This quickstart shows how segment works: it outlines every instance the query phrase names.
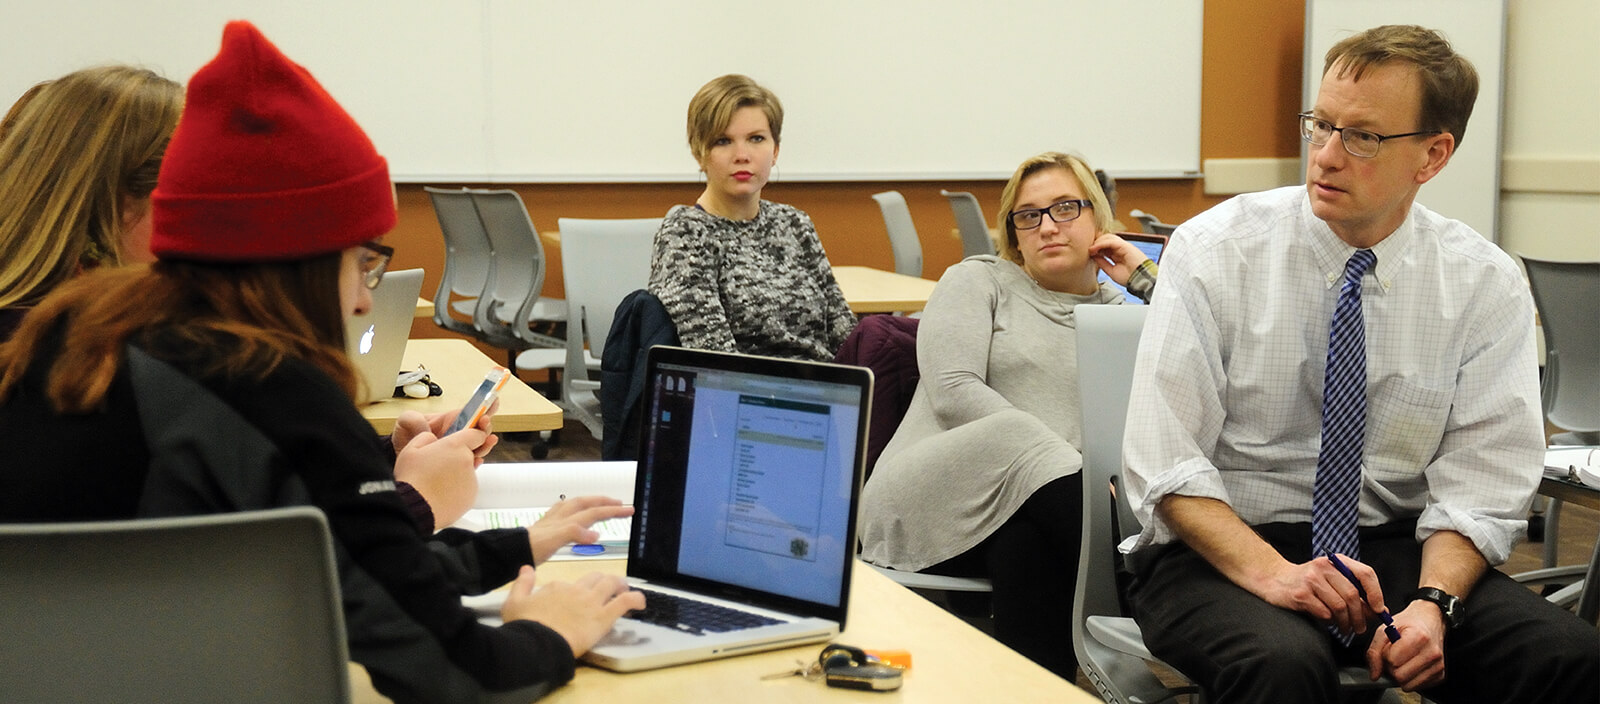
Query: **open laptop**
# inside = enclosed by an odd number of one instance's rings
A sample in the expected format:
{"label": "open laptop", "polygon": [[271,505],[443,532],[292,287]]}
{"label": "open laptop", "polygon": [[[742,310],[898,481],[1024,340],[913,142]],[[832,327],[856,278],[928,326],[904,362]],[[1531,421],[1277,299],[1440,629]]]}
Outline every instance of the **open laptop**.
{"label": "open laptop", "polygon": [[423,279],[423,269],[386,271],[379,286],[372,291],[373,304],[367,315],[347,318],[345,322],[346,353],[364,382],[358,402],[370,403],[392,397],[409,336]]}
{"label": "open laptop", "polygon": [[[1115,234],[1138,248],[1151,260],[1159,264],[1160,257],[1169,239],[1167,235],[1142,233],[1119,232]],[[1142,305],[1146,302],[1130,293],[1121,285],[1110,279],[1105,272],[1101,271],[1098,277],[1099,281],[1108,283],[1117,290],[1123,293],[1126,304]]]}
{"label": "open laptop", "polygon": [[647,609],[624,617],[583,659],[592,664],[619,671],[642,670],[828,640],[844,628],[856,544],[855,523],[872,386],[872,372],[864,368],[654,346],[648,353],[628,568],[629,584],[646,591]]}

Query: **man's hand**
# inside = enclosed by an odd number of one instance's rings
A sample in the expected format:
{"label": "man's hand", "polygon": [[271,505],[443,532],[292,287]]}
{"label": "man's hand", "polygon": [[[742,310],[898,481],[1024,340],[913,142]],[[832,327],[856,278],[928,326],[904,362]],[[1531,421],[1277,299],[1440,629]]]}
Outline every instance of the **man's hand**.
{"label": "man's hand", "polygon": [[1243,586],[1264,600],[1281,608],[1305,613],[1320,621],[1331,623],[1344,633],[1360,634],[1366,632],[1369,619],[1385,607],[1381,588],[1372,569],[1359,561],[1340,555],[1342,561],[1361,584],[1371,604],[1363,602],[1356,587],[1327,558],[1316,558],[1307,563],[1295,564],[1283,560],[1277,569],[1268,573],[1266,578]]}
{"label": "man's hand", "polygon": [[1445,680],[1443,649],[1445,626],[1441,612],[1433,603],[1418,600],[1394,616],[1394,621],[1401,634],[1400,640],[1391,644],[1386,638],[1374,638],[1367,652],[1368,671],[1374,681],[1386,671],[1404,691],[1411,692],[1436,685]]}

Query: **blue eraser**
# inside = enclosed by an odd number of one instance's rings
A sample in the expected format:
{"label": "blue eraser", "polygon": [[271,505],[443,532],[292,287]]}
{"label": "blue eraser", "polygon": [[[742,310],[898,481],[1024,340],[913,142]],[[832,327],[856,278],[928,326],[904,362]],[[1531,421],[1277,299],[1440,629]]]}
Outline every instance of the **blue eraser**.
{"label": "blue eraser", "polygon": [[605,546],[597,544],[574,544],[571,549],[574,555],[589,556],[605,553]]}

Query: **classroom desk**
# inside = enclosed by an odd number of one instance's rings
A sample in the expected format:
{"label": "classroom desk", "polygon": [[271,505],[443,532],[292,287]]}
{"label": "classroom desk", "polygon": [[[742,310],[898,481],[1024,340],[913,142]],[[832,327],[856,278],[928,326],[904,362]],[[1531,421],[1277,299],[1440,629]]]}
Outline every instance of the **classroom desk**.
{"label": "classroom desk", "polygon": [[[391,432],[398,414],[406,410],[414,410],[425,414],[458,410],[482,380],[485,372],[498,364],[467,341],[459,339],[413,339],[408,342],[402,369],[414,369],[420,364],[428,369],[432,380],[443,388],[443,395],[424,399],[397,398],[384,400],[362,407],[361,412],[381,435]],[[514,378],[507,382],[500,395],[500,405],[492,421],[495,432],[558,430],[563,424],[563,413],[561,409],[519,380]]]}
{"label": "classroom desk", "polygon": [[435,310],[434,301],[418,296],[416,307],[414,314],[414,318],[431,318]]}
{"label": "classroom desk", "polygon": [[[911,651],[914,665],[897,692],[872,692],[830,688],[820,681],[806,681],[798,677],[762,681],[762,676],[793,668],[796,660],[814,661],[821,649],[821,643],[649,671],[620,674],[580,664],[574,680],[538,701],[553,704],[573,704],[749,702],[776,704],[788,702],[845,701],[892,703],[1048,702],[1065,704],[1101,702],[1099,698],[1058,677],[858,561],[853,572],[851,607],[846,629],[835,641],[866,648],[902,648]],[[570,580],[590,571],[623,574],[624,560],[549,562],[539,568],[540,579]],[[359,704],[386,701],[373,691],[363,669],[351,665],[353,701]],[[1070,634],[1062,634],[1062,647],[1070,647]]]}
{"label": "classroom desk", "polygon": [[832,271],[843,295],[852,312],[859,314],[871,313],[917,312],[924,308],[936,282],[930,280],[864,266],[833,266]]}
{"label": "classroom desk", "polygon": [[[1541,481],[1538,493],[1570,503],[1594,509],[1600,511],[1600,490],[1574,481],[1544,477]],[[1587,622],[1596,623],[1600,616],[1600,538],[1597,538],[1594,552],[1591,558],[1585,579],[1585,587],[1581,593],[1577,610],[1578,615]],[[1546,534],[1546,541],[1555,541],[1557,536]]]}

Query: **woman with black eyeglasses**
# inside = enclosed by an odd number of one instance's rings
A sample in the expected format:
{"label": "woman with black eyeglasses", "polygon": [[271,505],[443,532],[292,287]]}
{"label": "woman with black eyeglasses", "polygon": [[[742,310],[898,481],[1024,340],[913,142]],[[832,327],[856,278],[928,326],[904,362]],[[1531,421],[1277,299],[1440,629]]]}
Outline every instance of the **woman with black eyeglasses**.
{"label": "woman with black eyeglasses", "polygon": [[[234,22],[224,32],[221,53],[194,76],[153,193],[150,267],[104,267],[74,278],[35,305],[0,351],[0,424],[9,432],[0,472],[0,522],[79,521],[229,512],[293,505],[312,505],[324,511],[335,543],[350,658],[365,666],[377,690],[398,702],[481,701],[503,693],[527,702],[572,678],[576,659],[601,638],[622,613],[645,604],[619,577],[592,574],[574,583],[544,583],[536,593],[533,567],[568,542],[593,540],[592,521],[632,513],[611,498],[583,497],[563,501],[531,528],[474,533],[448,529],[425,540],[396,490],[395,474],[410,466],[470,472],[489,435],[477,426],[440,437],[426,427],[395,443],[399,457],[389,457],[352,401],[358,381],[344,352],[344,317],[366,313],[392,250],[376,241],[396,223],[395,197],[385,162],[362,130],[304,69],[288,60],[249,23]],[[513,582],[496,628],[482,624],[459,599]]]}
{"label": "woman with black eyeglasses", "polygon": [[1024,161],[1004,188],[997,225],[1006,233],[999,256],[974,256],[948,269],[929,299],[918,333],[917,359],[921,377],[908,412],[878,460],[862,496],[862,557],[869,562],[904,570],[990,578],[996,635],[1002,642],[1070,681],[1077,667],[1071,644],[1071,586],[1075,583],[1081,525],[1080,434],[1073,311],[1076,305],[1122,303],[1122,293],[1096,280],[1100,270],[1144,299],[1155,285],[1156,266],[1135,247],[1112,234],[1111,209],[1091,167],[1077,156],[1048,152]]}

